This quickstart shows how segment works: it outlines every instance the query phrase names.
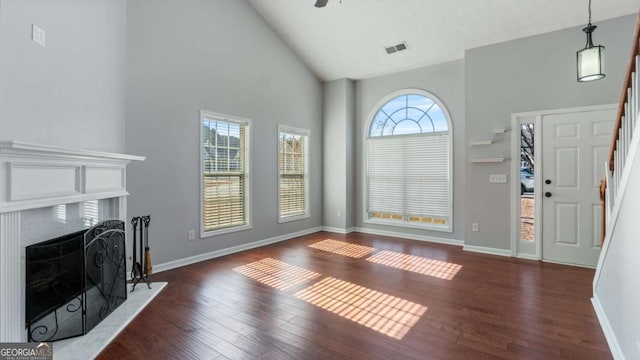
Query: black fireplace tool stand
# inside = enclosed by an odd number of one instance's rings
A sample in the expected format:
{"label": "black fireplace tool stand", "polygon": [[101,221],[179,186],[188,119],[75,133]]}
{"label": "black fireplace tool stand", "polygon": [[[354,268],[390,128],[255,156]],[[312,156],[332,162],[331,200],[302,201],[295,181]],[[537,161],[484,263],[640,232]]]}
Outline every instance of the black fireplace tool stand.
{"label": "black fireplace tool stand", "polygon": [[135,289],[136,285],[141,282],[145,282],[150,290],[152,285],[148,279],[148,274],[145,254],[144,252],[145,244],[148,244],[148,229],[150,222],[150,215],[133,217],[131,221],[133,232],[133,261],[131,273],[132,286],[131,291],[132,293]]}

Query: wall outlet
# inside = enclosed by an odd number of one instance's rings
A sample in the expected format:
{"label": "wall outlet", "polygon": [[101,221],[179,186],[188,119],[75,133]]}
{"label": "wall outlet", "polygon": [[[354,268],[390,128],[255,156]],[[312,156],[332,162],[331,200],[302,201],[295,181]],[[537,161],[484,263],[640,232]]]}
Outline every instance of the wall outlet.
{"label": "wall outlet", "polygon": [[44,47],[46,46],[46,32],[41,28],[34,24],[32,24],[32,40],[37,43]]}
{"label": "wall outlet", "polygon": [[190,230],[188,233],[188,240],[194,240],[195,238],[195,234],[194,230]]}
{"label": "wall outlet", "polygon": [[475,232],[479,232],[479,224],[477,223],[472,223],[472,231]]}
{"label": "wall outlet", "polygon": [[342,212],[339,208],[336,213],[338,218],[340,218],[342,216]]}

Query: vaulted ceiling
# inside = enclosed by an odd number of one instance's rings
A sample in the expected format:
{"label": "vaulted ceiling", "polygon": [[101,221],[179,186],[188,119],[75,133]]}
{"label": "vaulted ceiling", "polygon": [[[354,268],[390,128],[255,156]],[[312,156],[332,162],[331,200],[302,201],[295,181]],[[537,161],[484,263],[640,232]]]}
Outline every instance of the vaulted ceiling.
{"label": "vaulted ceiling", "polygon": [[[325,8],[314,8],[315,0],[248,0],[251,5],[304,61],[320,79],[326,81],[341,78],[360,79],[463,58],[463,50],[575,26],[586,25],[588,18],[588,0],[483,0],[479,1],[461,0],[329,0]],[[606,19],[636,13],[640,7],[640,0],[592,0],[593,24]],[[408,50],[387,55],[385,47],[407,42]],[[576,52],[584,44],[576,43]],[[593,40],[597,42],[598,34],[596,29]]]}

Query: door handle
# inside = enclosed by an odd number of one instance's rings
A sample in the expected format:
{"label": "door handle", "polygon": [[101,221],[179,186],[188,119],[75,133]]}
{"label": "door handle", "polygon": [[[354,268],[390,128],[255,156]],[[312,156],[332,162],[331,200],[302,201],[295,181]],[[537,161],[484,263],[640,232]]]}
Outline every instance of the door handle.
{"label": "door handle", "polygon": [[550,184],[553,182],[549,179],[547,179],[546,181],[545,179],[545,184]]}
{"label": "door handle", "polygon": [[552,195],[552,193],[550,192],[545,192],[545,197],[551,197]]}

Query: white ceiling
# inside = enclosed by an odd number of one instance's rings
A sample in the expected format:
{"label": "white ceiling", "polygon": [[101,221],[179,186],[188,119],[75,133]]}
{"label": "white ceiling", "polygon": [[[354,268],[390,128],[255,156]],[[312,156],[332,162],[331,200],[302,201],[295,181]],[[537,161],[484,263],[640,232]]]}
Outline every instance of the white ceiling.
{"label": "white ceiling", "polygon": [[[342,78],[360,79],[463,58],[464,50],[523,37],[586,24],[588,19],[588,0],[352,0],[330,0],[325,8],[314,8],[315,0],[248,0],[251,5],[277,32],[292,49],[299,55],[321,80],[327,81]],[[593,22],[597,26],[599,21],[624,15],[636,13],[640,7],[640,0],[592,0]],[[389,55],[385,51],[385,47],[395,45],[405,40],[408,44],[409,50]],[[594,42],[598,43],[597,29],[594,35]],[[584,44],[576,42],[576,51]]]}

